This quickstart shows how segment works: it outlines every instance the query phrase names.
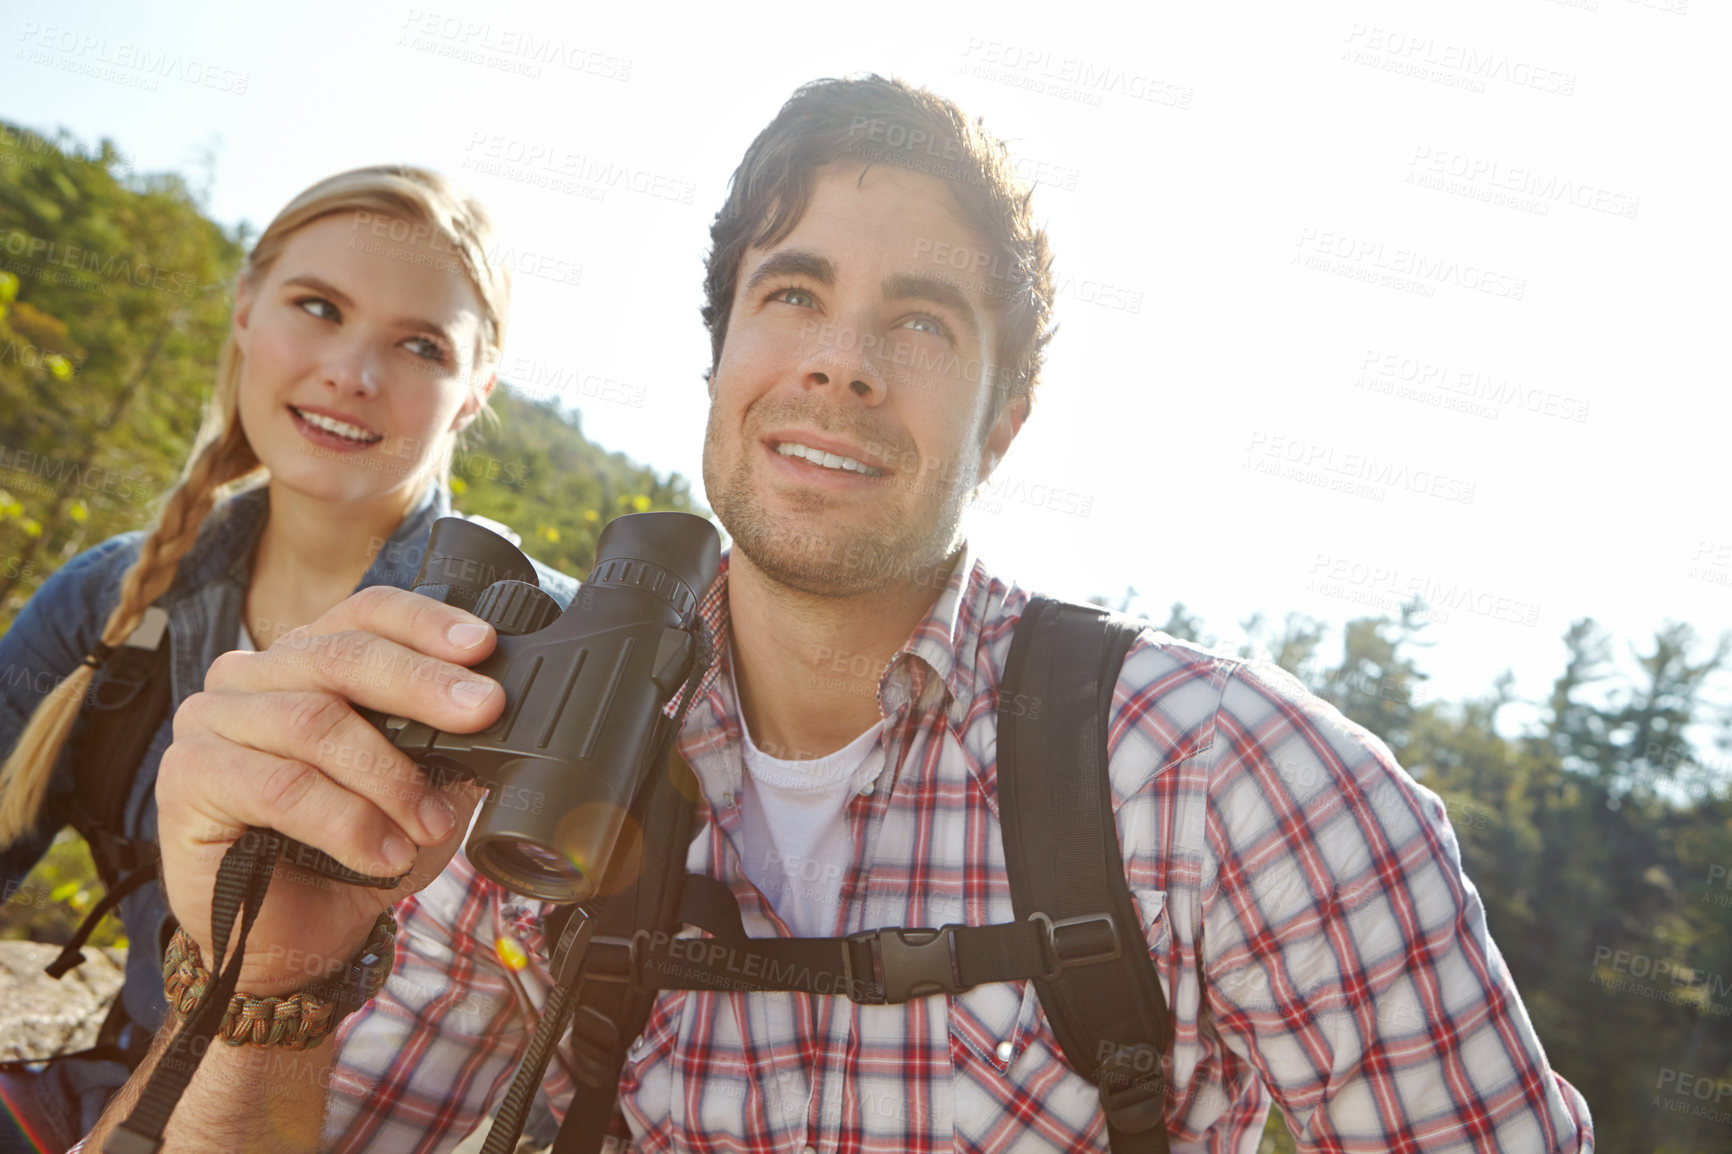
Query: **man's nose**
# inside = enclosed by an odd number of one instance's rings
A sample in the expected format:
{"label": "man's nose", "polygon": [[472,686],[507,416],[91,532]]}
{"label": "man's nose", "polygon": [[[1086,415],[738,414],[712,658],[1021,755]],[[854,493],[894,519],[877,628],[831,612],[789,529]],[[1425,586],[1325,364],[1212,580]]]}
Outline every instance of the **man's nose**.
{"label": "man's nose", "polygon": [[807,388],[824,388],[834,384],[845,386],[849,392],[871,406],[880,405],[888,396],[888,383],[877,361],[884,340],[863,324],[828,326],[815,334],[807,356],[801,367],[802,383]]}

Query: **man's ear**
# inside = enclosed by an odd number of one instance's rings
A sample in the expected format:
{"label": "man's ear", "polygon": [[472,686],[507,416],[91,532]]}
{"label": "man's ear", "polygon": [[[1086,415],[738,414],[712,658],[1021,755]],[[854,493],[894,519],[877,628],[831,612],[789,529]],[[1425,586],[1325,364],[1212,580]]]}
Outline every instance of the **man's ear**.
{"label": "man's ear", "polygon": [[498,383],[497,373],[490,373],[484,384],[469,394],[460,408],[451,427],[452,432],[457,432],[467,427],[476,417]]}
{"label": "man's ear", "polygon": [[1024,422],[1028,411],[1028,400],[1025,396],[1012,399],[1006,403],[988,433],[983,445],[980,468],[977,485],[985,482],[1005,455]]}

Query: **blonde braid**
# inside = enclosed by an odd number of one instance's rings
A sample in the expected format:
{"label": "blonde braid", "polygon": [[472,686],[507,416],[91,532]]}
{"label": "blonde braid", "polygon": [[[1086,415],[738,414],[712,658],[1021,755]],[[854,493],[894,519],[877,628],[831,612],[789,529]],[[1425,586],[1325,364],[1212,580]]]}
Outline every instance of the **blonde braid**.
{"label": "blonde braid", "polygon": [[[205,427],[208,435],[218,423],[224,426],[192,456],[180,482],[167,494],[155,526],[143,542],[138,557],[123,579],[119,604],[110,614],[99,638],[104,645],[117,648],[138,627],[147,608],[171,587],[179,563],[196,541],[198,530],[214,506],[219,489],[257,469],[259,465],[238,421],[221,420],[219,404]],[[57,763],[94,679],[94,666],[87,660],[64,678],[39,703],[0,772],[0,849],[33,832]]]}

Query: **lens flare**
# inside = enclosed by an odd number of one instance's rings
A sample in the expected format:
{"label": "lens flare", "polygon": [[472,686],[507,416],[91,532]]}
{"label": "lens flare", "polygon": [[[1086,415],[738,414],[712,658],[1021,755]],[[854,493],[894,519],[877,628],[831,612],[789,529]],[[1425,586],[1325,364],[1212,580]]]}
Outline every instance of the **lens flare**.
{"label": "lens flare", "polygon": [[528,955],[519,942],[513,937],[502,935],[496,939],[496,953],[502,963],[514,972],[523,970],[528,964]]}

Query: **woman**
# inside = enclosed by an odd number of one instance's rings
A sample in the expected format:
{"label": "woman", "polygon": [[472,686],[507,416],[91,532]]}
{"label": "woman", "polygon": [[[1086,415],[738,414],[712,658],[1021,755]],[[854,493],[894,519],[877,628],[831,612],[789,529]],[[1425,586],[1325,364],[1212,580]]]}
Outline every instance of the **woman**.
{"label": "woman", "polygon": [[[483,208],[433,173],[406,167],[374,167],[331,176],[297,196],[262,233],[239,278],[232,328],[220,354],[215,388],[194,451],[152,530],[119,535],[72,559],[42,586],[0,641],[0,667],[29,669],[31,686],[59,680],[45,695],[10,694],[0,706],[0,750],[11,750],[0,776],[0,872],[10,881],[28,871],[76,804],[98,809],[97,799],[76,796],[69,767],[85,731],[79,717],[98,667],[164,610],[170,649],[169,712],[200,688],[211,660],[233,648],[263,648],[369,584],[409,585],[433,520],[449,513],[448,477],[456,435],[482,412],[495,382],[508,302],[507,272],[488,263],[494,230]],[[163,1017],[161,952],[174,927],[157,886],[145,885],[118,906],[130,940],[123,1003],[147,1037]],[[71,1125],[86,1131],[126,1071],[117,1063],[64,1062],[53,1067],[63,1093],[80,1100]],[[155,841],[154,779],[173,727],[165,717],[144,754],[117,835],[150,843]],[[564,603],[575,587],[569,579],[538,566],[544,586]]]}

